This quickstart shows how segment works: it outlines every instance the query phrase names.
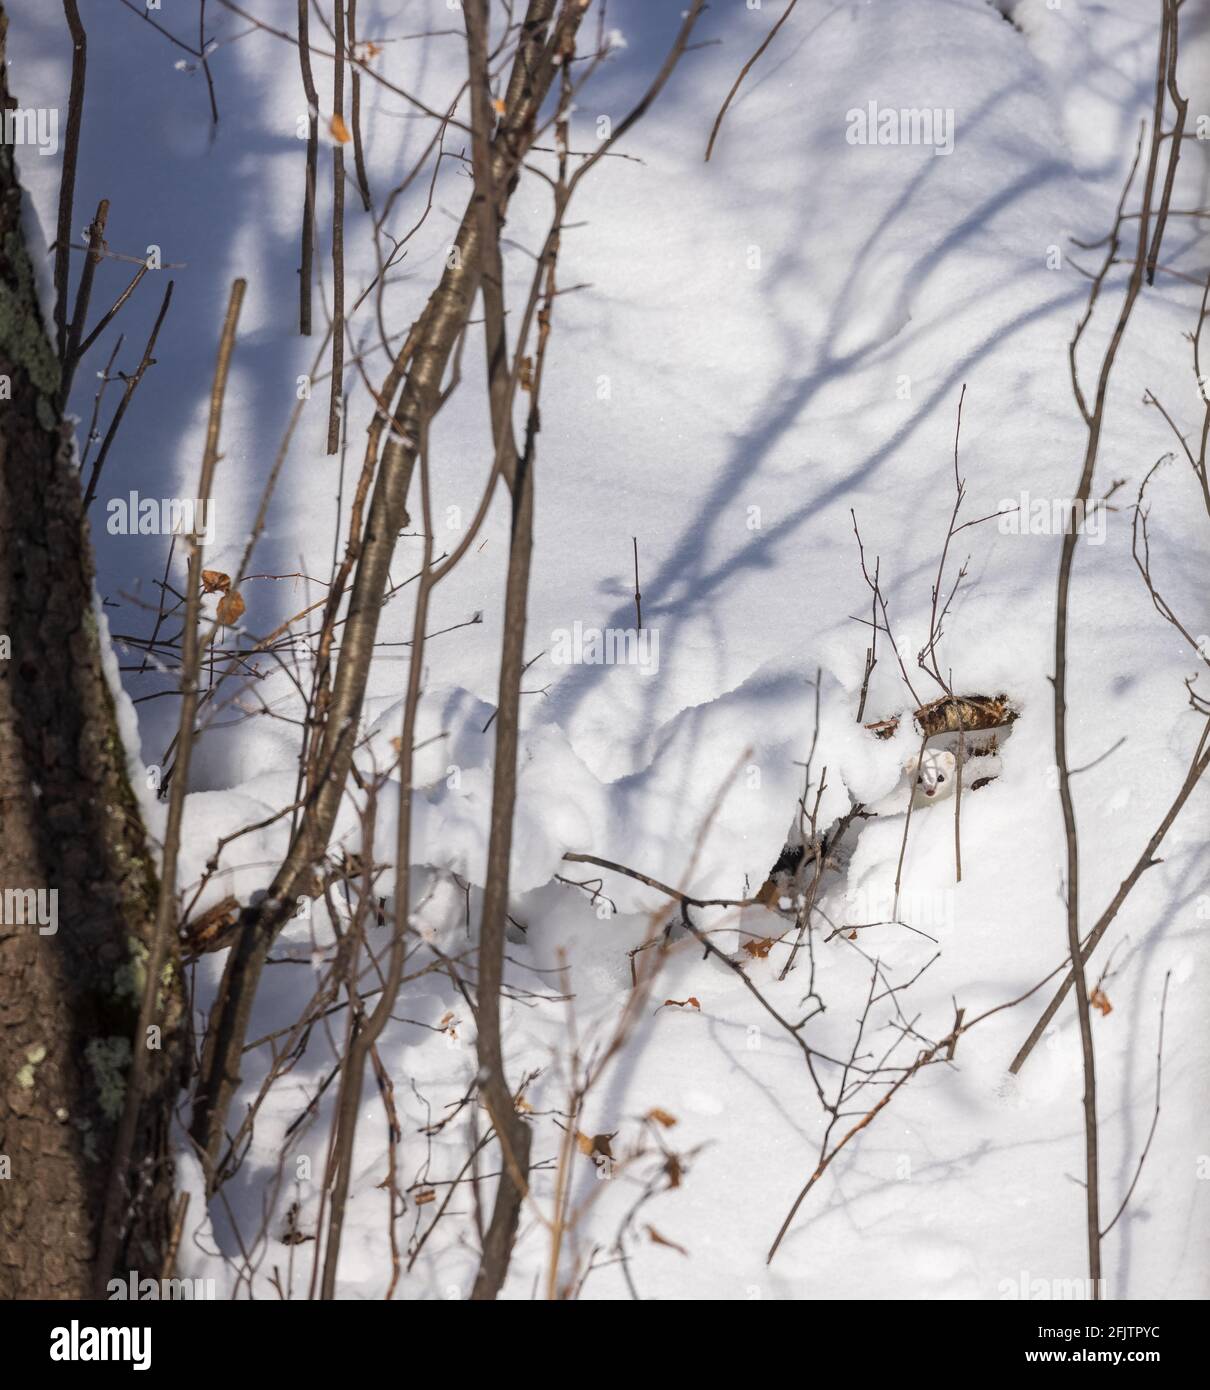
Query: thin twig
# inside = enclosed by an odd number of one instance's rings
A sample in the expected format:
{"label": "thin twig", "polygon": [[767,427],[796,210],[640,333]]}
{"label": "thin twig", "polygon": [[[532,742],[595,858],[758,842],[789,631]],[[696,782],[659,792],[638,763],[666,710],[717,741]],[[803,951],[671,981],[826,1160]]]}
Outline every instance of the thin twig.
{"label": "thin twig", "polygon": [[1115,1215],[1101,1233],[1102,1239],[1109,1234],[1125,1211],[1141,1176],[1159,1121],[1161,1106],[1163,1045],[1168,988],[1171,976],[1170,971],[1165,974],[1161,1003],[1156,1058],[1155,1100],[1151,1124],[1133,1178]]}
{"label": "thin twig", "polygon": [[69,99],[58,207],[54,267],[56,348],[61,364],[66,360],[69,269],[75,184],[86,80],[87,36],[79,16],[77,0],[64,0],[64,11],[73,46]]}
{"label": "thin twig", "polygon": [[639,580],[637,537],[632,537],[634,556],[634,569],[635,589],[634,596],[636,607],[636,629],[642,631],[641,596]]}
{"label": "thin twig", "polygon": [[333,104],[333,120],[335,139],[333,146],[333,209],[332,234],[333,298],[332,327],[332,357],[327,440],[327,455],[335,455],[339,449],[342,430],[343,402],[344,322],[344,178],[343,123],[345,44],[344,31],[345,0],[335,0],[336,55],[334,69]]}
{"label": "thin twig", "polygon": [[705,162],[709,162],[722,123],[732,102],[748,73],[772,42],[778,32],[795,8],[798,0],[789,0],[789,4],[773,26],[766,37],[744,65],[737,76],[714,120],[704,158]]}
{"label": "thin twig", "polygon": [[[128,1167],[143,1098],[153,1020],[159,1016],[163,989],[162,974],[174,935],[177,907],[177,868],[193,739],[192,734],[197,701],[201,650],[198,627],[202,590],[203,544],[196,531],[189,538],[189,572],[181,672],[180,744],[177,756],[177,774],[170,792],[154,927],[145,962],[145,984],[132,1049],[131,1065],[125,1081],[125,1101],[115,1140],[96,1260],[96,1297],[102,1296],[117,1254],[129,1178]],[[203,506],[208,502],[218,461],[221,418],[239,314],[247,283],[239,278],[233,283],[219,345],[198,494]]]}
{"label": "thin twig", "polygon": [[62,364],[59,398],[61,410],[66,405],[75,373],[82,351],[80,345],[89,306],[95,273],[104,251],[104,232],[109,209],[108,199],[102,199],[98,205],[96,215],[89,229],[89,248],[82,270],[71,321],[68,329]]}
{"label": "thin twig", "polygon": [[139,363],[135,371],[130,377],[124,378],[124,391],[113,416],[90,474],[82,505],[86,511],[94,500],[102,470],[126,411],[145,373],[156,362],[152,355],[159,332],[168,310],[172,297],[174,282],[169,281],[158,313]]}
{"label": "thin twig", "polygon": [[[360,68],[355,61],[351,66],[351,120],[356,180],[365,211],[370,212],[372,208],[372,201],[365,164],[360,115]],[[348,28],[348,47],[351,54],[356,57],[356,0],[349,0],[347,24]]]}
{"label": "thin twig", "polygon": [[308,28],[309,0],[298,0],[298,49],[302,80],[308,108],[308,131],[301,244],[299,331],[302,336],[310,336],[312,331],[312,290],[315,235],[315,209],[318,161],[318,96],[311,67]]}

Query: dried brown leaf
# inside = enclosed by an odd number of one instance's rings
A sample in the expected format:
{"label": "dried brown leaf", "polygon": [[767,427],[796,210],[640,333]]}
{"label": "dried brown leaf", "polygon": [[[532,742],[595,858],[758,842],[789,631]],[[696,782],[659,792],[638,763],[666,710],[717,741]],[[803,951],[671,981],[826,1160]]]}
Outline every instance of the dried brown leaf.
{"label": "dried brown leaf", "polygon": [[768,954],[774,942],[772,938],[766,938],[744,941],[743,946],[744,951],[754,958],[764,959]]}
{"label": "dried brown leaf", "polygon": [[646,1229],[652,1242],[659,1245],[672,1249],[684,1256],[688,1256],[688,1251],[683,1247],[676,1243],[664,1237],[652,1226],[648,1225]]}
{"label": "dried brown leaf", "polygon": [[224,626],[231,626],[235,624],[246,610],[245,602],[238,591],[232,591],[224,595],[217,605],[216,615],[220,624]]}
{"label": "dried brown leaf", "polygon": [[186,955],[193,956],[219,949],[226,945],[237,924],[240,908],[238,900],[232,896],[228,896],[196,918],[185,923],[182,928],[182,947]]}
{"label": "dried brown leaf", "polygon": [[577,1146],[581,1153],[596,1160],[598,1158],[613,1159],[611,1144],[612,1134],[596,1134],[591,1137],[578,1130],[575,1136]]}

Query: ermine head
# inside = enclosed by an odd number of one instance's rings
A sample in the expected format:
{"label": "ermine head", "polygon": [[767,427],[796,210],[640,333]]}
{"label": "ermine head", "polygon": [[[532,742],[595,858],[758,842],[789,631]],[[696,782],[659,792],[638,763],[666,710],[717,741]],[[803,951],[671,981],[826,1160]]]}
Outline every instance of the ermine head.
{"label": "ermine head", "polygon": [[956,757],[951,751],[925,750],[922,757],[909,759],[905,770],[910,774],[915,773],[915,782],[920,793],[929,798],[948,795],[952,791],[956,774]]}

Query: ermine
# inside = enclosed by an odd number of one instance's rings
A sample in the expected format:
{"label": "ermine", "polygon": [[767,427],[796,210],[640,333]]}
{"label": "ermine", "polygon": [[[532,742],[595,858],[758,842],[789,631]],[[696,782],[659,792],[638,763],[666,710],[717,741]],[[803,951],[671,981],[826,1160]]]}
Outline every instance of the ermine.
{"label": "ermine", "polygon": [[916,786],[913,795],[913,805],[919,807],[952,795],[955,789],[957,777],[957,764],[955,755],[951,752],[927,748],[920,758],[912,757],[905,765],[905,771],[910,775],[914,773]]}

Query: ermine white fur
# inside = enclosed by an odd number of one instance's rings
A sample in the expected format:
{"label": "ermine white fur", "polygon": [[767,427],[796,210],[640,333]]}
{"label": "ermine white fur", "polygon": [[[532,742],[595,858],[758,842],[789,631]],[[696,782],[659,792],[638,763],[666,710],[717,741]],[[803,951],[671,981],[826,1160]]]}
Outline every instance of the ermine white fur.
{"label": "ermine white fur", "polygon": [[912,757],[905,765],[905,771],[910,775],[915,775],[914,806],[923,806],[952,795],[955,789],[957,780],[957,760],[952,752],[927,748],[920,758]]}

